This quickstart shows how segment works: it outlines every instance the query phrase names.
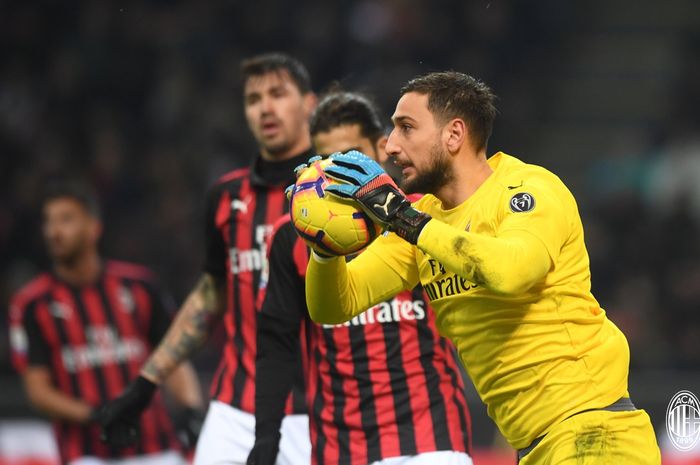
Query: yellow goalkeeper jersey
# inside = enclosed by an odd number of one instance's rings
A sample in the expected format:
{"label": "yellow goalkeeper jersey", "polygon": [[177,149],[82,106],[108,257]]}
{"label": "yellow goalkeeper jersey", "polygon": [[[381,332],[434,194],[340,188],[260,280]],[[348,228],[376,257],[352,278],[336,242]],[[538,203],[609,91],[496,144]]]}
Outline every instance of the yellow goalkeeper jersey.
{"label": "yellow goalkeeper jersey", "polygon": [[500,152],[487,160],[494,171],[470,198],[454,209],[444,210],[436,197],[426,194],[414,207],[434,217],[422,231],[416,247],[392,234],[380,238],[347,266],[342,260],[310,261],[307,277],[307,299],[312,317],[318,321],[336,322],[348,319],[383,298],[420,281],[429,296],[441,334],[453,340],[468,373],[495,423],[513,447],[524,448],[560,421],[580,411],[607,406],[627,394],[629,349],[623,333],[610,321],[590,291],[589,257],[585,248],[583,230],[575,199],[558,177],[541,167],[528,164]]}

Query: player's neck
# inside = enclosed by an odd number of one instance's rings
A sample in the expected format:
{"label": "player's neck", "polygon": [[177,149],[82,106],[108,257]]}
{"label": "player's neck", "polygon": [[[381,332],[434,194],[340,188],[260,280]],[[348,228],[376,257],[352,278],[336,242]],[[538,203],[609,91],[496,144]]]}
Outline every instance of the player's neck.
{"label": "player's neck", "polygon": [[440,199],[444,209],[451,209],[461,204],[473,195],[488,178],[493,172],[493,170],[486,160],[485,154],[469,154],[465,162],[457,161],[454,166],[454,178],[435,195]]}
{"label": "player's neck", "polygon": [[54,262],[54,271],[59,278],[69,284],[76,286],[83,286],[95,283],[98,279],[102,269],[102,262],[99,254],[95,251],[89,251],[77,257],[69,262]]}
{"label": "player's neck", "polygon": [[311,141],[310,137],[303,137],[294,145],[281,152],[272,153],[263,147],[260,148],[261,157],[266,161],[275,162],[279,162],[287,160],[311,149]]}

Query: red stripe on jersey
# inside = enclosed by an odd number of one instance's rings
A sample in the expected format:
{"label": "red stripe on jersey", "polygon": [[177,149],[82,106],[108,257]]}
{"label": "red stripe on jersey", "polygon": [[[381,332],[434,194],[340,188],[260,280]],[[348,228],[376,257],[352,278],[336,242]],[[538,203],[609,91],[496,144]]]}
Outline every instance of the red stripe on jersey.
{"label": "red stripe on jersey", "polygon": [[[402,320],[398,326],[402,349],[404,368],[406,375],[414,427],[416,448],[418,452],[431,451],[436,450],[435,437],[433,429],[433,421],[430,410],[429,405],[417,405],[417,402],[426,402],[430,397],[427,385],[424,380],[425,374],[420,358],[421,350],[419,343],[419,337],[416,320]],[[403,292],[396,298],[401,297],[401,302],[412,301],[412,296],[410,292]],[[446,383],[440,383],[441,388]],[[406,356],[408,353],[415,356]]]}
{"label": "red stripe on jersey", "polygon": [[[89,321],[92,326],[104,328],[109,328],[110,324],[107,320],[106,314],[96,288],[91,287],[82,289],[81,297],[84,303]],[[124,381],[117,365],[117,361],[105,361],[102,365],[102,370],[106,383],[107,395],[111,398],[117,397],[124,388]],[[114,347],[110,347],[114,341],[101,340],[97,342],[103,350],[114,350]]]}
{"label": "red stripe on jersey", "polygon": [[47,273],[43,273],[32,280],[18,291],[14,297],[12,303],[14,305],[18,308],[22,309],[28,305],[32,301],[49,291],[52,283],[52,277]]}
{"label": "red stripe on jersey", "polygon": [[[77,314],[77,306],[67,287],[57,282],[53,289],[53,296],[54,300],[63,304],[72,310],[69,317],[62,319],[63,326],[69,343],[72,347],[85,346],[87,345],[84,329]],[[93,371],[87,368],[79,368],[76,372],[79,381],[80,393],[75,393],[92,405],[95,406],[100,403],[100,394],[97,385],[97,380]]]}
{"label": "red stripe on jersey", "polygon": [[[287,201],[281,186],[259,188],[253,185],[247,168],[225,176],[220,180],[225,184],[219,188],[220,192],[215,209],[215,223],[227,246],[229,262],[227,268],[227,308],[223,319],[227,337],[222,359],[211,387],[212,398],[253,414],[255,401],[255,370],[258,299],[262,299],[259,287],[261,275],[267,265],[264,245],[273,224],[286,210]],[[292,411],[288,402],[288,412]]]}
{"label": "red stripe on jersey", "polygon": [[[359,395],[345,395],[344,393],[359,393],[359,385],[355,377],[355,367],[352,360],[343,360],[337,356],[335,366],[340,376],[343,380],[343,393],[346,401],[345,405],[344,416],[345,421],[350,425],[358,425],[362,424],[361,408]],[[367,441],[363,430],[355,428],[350,428],[349,435],[349,448],[352,452],[351,465],[361,465],[367,463]],[[348,327],[344,327],[333,331],[333,337],[335,344],[339,351],[343,348],[350,347],[351,341]]]}
{"label": "red stripe on jersey", "polygon": [[[48,274],[42,274],[28,283],[13,296],[11,300],[8,313],[11,330],[16,329],[23,330],[23,321],[27,307],[31,302],[39,298],[43,294],[47,293],[50,287],[51,279]],[[11,347],[11,361],[16,371],[20,373],[24,372],[28,364],[27,353],[18,351]]]}
{"label": "red stripe on jersey", "polygon": [[[211,396],[216,399],[229,405],[233,396],[233,387],[231,381],[236,361],[231,342],[231,338],[234,331],[233,310],[233,302],[234,288],[233,277],[229,270],[226,274],[227,299],[226,302],[226,309],[223,320],[226,336],[226,340],[223,350],[223,356],[217,369],[211,388]],[[215,220],[217,226],[222,228],[222,233],[228,249],[230,247],[230,227],[231,197],[228,191],[224,191],[220,199],[217,207]],[[230,270],[230,262],[228,265]]]}
{"label": "red stripe on jersey", "polygon": [[223,228],[228,228],[222,232],[224,232],[224,238],[228,245],[231,246],[228,242],[229,238],[228,229],[230,226],[231,208],[231,201],[232,201],[230,193],[227,191],[223,191],[218,203],[215,216],[215,226]]}
{"label": "red stripe on jersey", "polygon": [[[146,338],[141,336],[141,332],[136,328],[134,320],[130,315],[131,312],[139,311],[141,306],[150,307],[150,303],[147,298],[145,302],[140,302],[136,299],[134,300],[138,308],[130,309],[125,308],[119,296],[122,284],[120,280],[113,276],[106,276],[104,280],[105,292],[108,300],[113,310],[112,314],[120,334],[122,338],[129,338],[145,340]],[[128,365],[130,374],[139,374],[143,360],[129,358]],[[136,292],[132,294],[136,297]]]}
{"label": "red stripe on jersey", "polygon": [[[324,389],[323,385],[317,385],[314,396],[318,395],[319,388],[324,408],[322,408],[319,414],[320,420],[319,431],[326,440],[323,455],[322,463],[337,463],[339,459],[339,446],[338,442],[337,429],[334,425],[335,407],[333,400],[333,395],[330,389]],[[326,345],[319,342],[322,337],[322,328],[316,325],[315,329],[317,333],[315,348],[319,351],[320,361],[316,364],[320,376],[328,376],[328,373],[331,368],[328,359],[328,353]],[[309,402],[314,402],[312,397]]]}
{"label": "red stripe on jersey", "polygon": [[216,184],[222,184],[232,180],[246,176],[249,172],[249,168],[240,168],[227,173],[221,176],[216,182]]}
{"label": "red stripe on jersey", "polygon": [[[309,335],[316,329],[304,323],[300,339],[302,354],[310,354],[307,356],[302,355],[303,371],[307,383],[306,394],[306,400],[309,411],[309,422],[310,438],[312,446],[315,449],[318,443],[318,429],[323,426],[316,422],[316,418],[313,414],[314,405],[314,401],[317,395],[319,387],[318,386],[318,364],[314,363],[311,359],[315,357],[318,349],[318,338]],[[318,460],[317,451],[313,450],[311,455],[312,465],[318,465]]]}
{"label": "red stripe on jersey", "polygon": [[[70,427],[60,428],[56,426],[55,431],[57,435],[59,448],[63,457],[64,461],[68,462],[83,455],[81,446],[82,440],[79,429],[75,427]],[[48,302],[43,301],[38,303],[35,315],[43,336],[52,347],[61,347],[61,341],[53,318],[49,312]],[[52,365],[51,369],[54,377],[60,390],[68,395],[78,396],[73,391],[69,374],[63,367],[62,355],[60,350],[54,350],[51,355],[52,359]]]}
{"label": "red stripe on jersey", "polygon": [[[243,371],[234,375],[234,390],[239,389],[240,409],[249,412],[254,412],[254,404],[255,388],[254,384],[256,349],[256,317],[254,279],[254,269],[249,270],[239,270],[233,280],[237,283],[239,292],[238,301],[239,323],[235,329],[238,334],[236,335],[242,342],[242,353],[236,354],[242,365],[236,368]],[[259,199],[256,192],[251,188],[250,178],[244,178],[239,195],[241,199],[246,199],[247,211],[239,211],[236,223],[236,246],[239,251],[246,251],[255,247],[254,237],[257,232],[254,223],[254,217]],[[236,378],[242,379],[242,385],[236,386]]]}
{"label": "red stripe on jersey", "polygon": [[[113,315],[120,333],[123,338],[146,340],[135,324],[133,313],[150,313],[151,309],[150,299],[141,285],[136,284],[130,289],[125,287],[123,282],[115,276],[106,275],[104,281],[105,291],[108,300],[113,310]],[[153,453],[161,450],[158,434],[158,427],[152,405],[144,413],[141,418],[141,445],[145,453]],[[127,364],[130,373],[139,374],[143,359],[130,358]],[[126,308],[119,292],[127,292],[131,290],[134,297],[135,308]],[[135,290],[141,288],[140,293]]]}
{"label": "red stripe on jersey", "polygon": [[[56,283],[53,290],[54,299],[67,305],[71,310],[71,314],[68,318],[64,318],[64,327],[69,343],[72,347],[87,346],[87,340],[85,334],[86,329],[89,322],[81,322],[78,313],[78,304],[71,294],[69,289],[60,283]],[[101,396],[99,386],[94,367],[78,367],[76,374],[79,380],[80,392],[79,396],[91,405],[96,406],[101,403]],[[89,428],[89,433],[92,439],[90,446],[98,456],[107,456],[108,450],[105,444],[100,441],[100,433],[99,429],[96,425]],[[83,301],[83,305],[87,307],[87,303]]]}
{"label": "red stripe on jersey", "polygon": [[382,457],[392,457],[401,455],[399,437],[399,433],[396,416],[396,408],[393,397],[390,392],[391,386],[391,379],[388,367],[387,355],[388,351],[383,335],[379,337],[370,333],[381,333],[383,328],[378,324],[366,325],[364,329],[368,346],[368,374],[372,382],[377,423],[380,429],[379,436]]}

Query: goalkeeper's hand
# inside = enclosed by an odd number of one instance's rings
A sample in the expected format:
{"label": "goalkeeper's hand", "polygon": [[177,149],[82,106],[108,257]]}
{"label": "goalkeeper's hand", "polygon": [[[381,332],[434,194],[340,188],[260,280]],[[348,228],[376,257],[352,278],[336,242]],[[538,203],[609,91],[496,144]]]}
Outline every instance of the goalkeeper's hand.
{"label": "goalkeeper's hand", "polygon": [[[303,172],[310,166],[315,162],[323,159],[323,157],[316,155],[309,158],[308,161],[299,165],[294,168],[294,173],[296,178],[298,179],[302,172]],[[288,200],[291,200],[292,195],[296,184],[292,184],[287,186],[285,190],[285,194]]]}
{"label": "goalkeeper's hand", "polygon": [[123,448],[133,445],[137,442],[139,434],[139,423],[141,415],[148,406],[158,386],[140,375],[139,375],[135,380],[131,382],[120,396],[104,404],[96,414],[96,419],[101,427],[101,441],[118,448]]}
{"label": "goalkeeper's hand", "polygon": [[360,152],[354,150],[343,154],[335,154],[331,156],[332,164],[325,168],[326,175],[342,183],[327,186],[325,191],[340,197],[354,199],[360,206],[386,229],[392,231],[410,243],[416,244],[421,231],[431,218],[428,214],[419,211],[412,207],[410,202],[392,179],[376,161]]}

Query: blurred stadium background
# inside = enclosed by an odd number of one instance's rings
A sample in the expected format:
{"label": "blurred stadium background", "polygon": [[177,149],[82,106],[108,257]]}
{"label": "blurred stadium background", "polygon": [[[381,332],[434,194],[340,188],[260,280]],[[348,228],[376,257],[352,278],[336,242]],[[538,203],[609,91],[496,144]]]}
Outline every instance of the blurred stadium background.
{"label": "blurred stadium background", "polygon": [[[664,425],[667,402],[682,388],[700,394],[700,100],[700,3],[696,0],[600,0],[580,1],[472,0],[250,1],[42,1],[3,0],[0,4],[0,286],[0,464],[18,464],[18,450],[38,448],[33,424],[18,421],[34,418],[9,364],[5,306],[10,294],[47,262],[39,232],[38,195],[45,180],[59,173],[72,172],[96,184],[104,207],[106,232],[102,246],[105,255],[140,262],[153,267],[180,302],[198,275],[202,258],[203,192],[221,173],[246,164],[256,149],[244,123],[237,71],[240,59],[262,51],[283,50],[298,56],[309,67],[317,92],[337,79],[347,88],[364,90],[375,96],[387,116],[391,113],[401,84],[414,75],[432,70],[455,69],[480,77],[492,86],[500,99],[500,113],[490,147],[547,167],[559,174],[576,195],[582,212],[592,266],[593,291],[611,317],[625,332],[632,348],[631,391],[635,403],[649,411],[664,451],[664,463],[699,463],[700,453],[673,454]],[[475,393],[471,392],[475,444],[482,451],[477,464],[512,463],[512,453],[503,448]],[[205,384],[218,357],[218,344],[210,344],[196,360]]]}

